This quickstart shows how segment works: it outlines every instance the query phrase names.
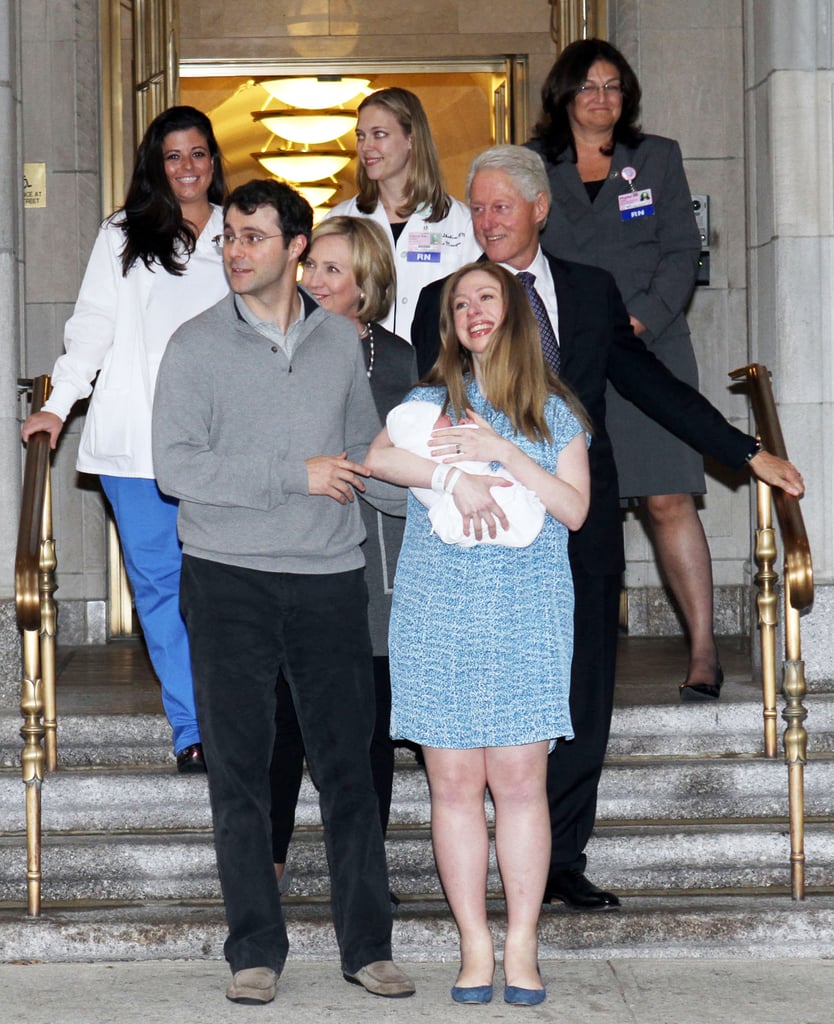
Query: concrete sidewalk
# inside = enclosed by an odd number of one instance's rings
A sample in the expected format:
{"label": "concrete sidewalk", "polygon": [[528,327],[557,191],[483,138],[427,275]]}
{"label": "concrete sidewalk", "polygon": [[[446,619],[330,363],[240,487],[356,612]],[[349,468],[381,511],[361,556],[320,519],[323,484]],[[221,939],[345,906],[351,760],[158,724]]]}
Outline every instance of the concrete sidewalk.
{"label": "concrete sidewalk", "polygon": [[438,1024],[466,1018],[467,1024],[501,1021],[544,1021],[568,1024],[830,1024],[834,1011],[834,960],[667,960],[543,961],[541,970],[550,995],[540,1007],[521,1008],[504,1005],[499,988],[496,1001],[487,1006],[459,1006],[451,1002],[449,990],[457,971],[456,963],[403,965],[417,983],[417,995],[405,1000],[383,1000],[343,981],[336,963],[288,962],[274,1002],[263,1008],[230,1004],[223,995],[230,975],[225,964],[217,961],[169,961],[98,964],[0,964],[0,996],[3,1020],[20,1024],[261,1024],[272,1020],[294,1024],[396,1022],[400,1024]]}

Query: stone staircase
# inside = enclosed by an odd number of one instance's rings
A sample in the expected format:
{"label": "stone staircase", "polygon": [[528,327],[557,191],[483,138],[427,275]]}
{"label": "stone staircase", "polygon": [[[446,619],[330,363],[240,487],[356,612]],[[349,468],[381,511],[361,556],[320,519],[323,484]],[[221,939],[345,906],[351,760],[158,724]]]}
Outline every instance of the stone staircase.
{"label": "stone staircase", "polygon": [[[834,693],[816,692],[807,698],[811,758],[806,769],[807,900],[794,904],[789,895],[786,769],[781,759],[768,762],[761,755],[761,710],[753,684],[731,683],[719,704],[632,703],[617,707],[601,790],[597,833],[589,850],[589,873],[595,882],[624,896],[620,912],[576,915],[557,905],[543,912],[541,958],[674,957],[771,957],[831,955],[834,933]],[[4,960],[80,961],[170,958],[221,958],[225,930],[213,852],[205,777],[176,775],[169,749],[169,730],[161,714],[67,714],[60,717],[59,769],[43,786],[43,915],[36,920],[26,918],[24,792],[19,769],[18,714],[0,713],[0,947]],[[402,960],[449,960],[457,958],[456,935],[434,870],[428,826],[429,806],[425,777],[410,752],[399,752],[388,845],[391,887],[403,900],[395,920],[395,955]],[[305,779],[289,864],[293,882],[286,903],[293,957],[335,960],[337,952],[329,917],[327,874],[315,790]],[[503,919],[500,882],[494,862],[490,872],[491,912],[500,942]]]}

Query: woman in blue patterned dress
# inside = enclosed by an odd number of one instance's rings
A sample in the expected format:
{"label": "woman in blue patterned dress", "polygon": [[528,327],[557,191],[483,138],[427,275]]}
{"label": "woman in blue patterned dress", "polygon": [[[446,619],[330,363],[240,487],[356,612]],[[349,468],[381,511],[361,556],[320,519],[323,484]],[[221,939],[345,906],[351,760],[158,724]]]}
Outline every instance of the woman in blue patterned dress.
{"label": "woman in blue patterned dress", "polygon": [[431,791],[433,841],[439,874],[460,932],[462,964],[451,996],[459,1002],[489,1002],[495,961],[485,902],[489,840],[483,800],[488,786],[495,806],[496,849],[507,905],[507,930],[504,951],[505,1001],[533,1004],[546,997],[537,966],[537,924],[548,868],[550,842],[545,784],[548,747],[558,736],[572,737],[568,699],[572,645],[572,586],[567,554],[568,531],[582,526],[588,509],[589,480],[584,412],[545,366],[537,326],[521,286],[504,268],[485,262],[465,266],[450,277],[444,289],[441,316],[442,351],[425,384],[406,397],[443,403],[454,425],[433,432],[433,460],[393,446],[386,429],[372,442],[367,463],[375,476],[406,486],[452,491],[467,534],[497,536],[509,524],[491,489],[508,483],[503,477],[465,473],[454,465],[469,459],[501,465],[542,500],[548,513],[541,534],[525,549],[485,543],[469,547],[445,543],[432,533],[426,508],[410,494],[405,535],[395,581],[389,641],[393,698],[392,735],[422,744]]}

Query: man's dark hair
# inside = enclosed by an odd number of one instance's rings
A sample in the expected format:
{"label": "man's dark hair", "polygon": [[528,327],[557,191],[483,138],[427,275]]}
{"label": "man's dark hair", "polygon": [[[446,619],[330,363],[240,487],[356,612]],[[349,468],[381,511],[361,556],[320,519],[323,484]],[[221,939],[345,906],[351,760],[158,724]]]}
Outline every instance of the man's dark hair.
{"label": "man's dark hair", "polygon": [[305,198],[287,184],[273,179],[253,179],[233,190],[226,200],[223,210],[225,217],[230,207],[234,206],[248,216],[261,207],[270,206],[276,211],[279,226],[286,245],[299,235],[304,236],[309,246],[313,217],[311,207]]}

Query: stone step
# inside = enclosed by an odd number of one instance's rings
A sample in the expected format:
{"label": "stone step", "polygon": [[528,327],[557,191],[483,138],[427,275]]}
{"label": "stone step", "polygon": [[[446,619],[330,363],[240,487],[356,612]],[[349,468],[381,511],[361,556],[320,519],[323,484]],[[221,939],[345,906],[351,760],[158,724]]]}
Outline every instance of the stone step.
{"label": "stone step", "polygon": [[[787,815],[787,769],[782,761],[751,757],[723,758],[642,758],[610,758],[600,782],[598,822],[677,821],[708,819],[784,819]],[[69,769],[47,775],[42,789],[43,827],[47,832],[161,830],[209,829],[211,825],[206,776],[182,776],[167,768],[150,767],[123,769]],[[395,774],[391,819],[393,825],[422,826],[430,820],[429,794],[424,772],[413,763],[401,765]],[[834,815],[834,755],[812,757],[804,771],[806,816],[821,818]],[[0,833],[22,832],[25,827],[24,787],[15,769],[0,770]],[[320,825],[317,793],[305,775],[297,812],[298,825]]]}
{"label": "stone step", "polygon": [[[588,848],[594,882],[619,892],[643,892],[777,889],[788,890],[790,843],[785,824],[745,822],[734,824],[611,827],[599,829]],[[44,901],[111,900],[220,899],[220,891],[211,836],[208,832],[172,833],[44,836],[42,864]],[[387,849],[390,887],[402,898],[441,896],[428,829],[398,829],[389,831]],[[319,830],[297,830],[288,856],[291,876],[290,903],[329,897],[330,886],[323,841]],[[834,823],[811,822],[807,825],[805,841],[807,886],[834,888]],[[25,903],[26,849],[18,837],[0,837],[0,902]],[[501,893],[501,881],[493,855],[490,862],[488,886],[492,892]]]}
{"label": "stone step", "polygon": [[[58,714],[58,768],[149,766],[175,766],[175,760],[172,752],[170,727],[163,714]],[[20,735],[21,717],[17,712],[0,711],[0,768],[17,767],[21,764],[22,741]],[[414,751],[403,744],[396,747],[397,760],[414,761]]]}
{"label": "stone step", "polygon": [[[573,914],[558,905],[544,911],[539,924],[541,960],[648,958],[762,958],[828,957],[834,942],[834,897],[820,894],[799,903],[786,896],[769,894],[696,896],[677,894],[661,898],[641,896],[624,900],[621,910],[595,914]],[[222,909],[218,904],[181,902],[50,908],[35,920],[16,909],[0,908],[0,948],[14,951],[15,961],[68,962],[174,959],[221,959],[226,932]],[[404,902],[394,919],[393,943],[395,959],[416,962],[456,961],[459,957],[458,936],[444,900]],[[339,960],[327,902],[286,905],[291,958],[298,960]],[[506,919],[504,903],[493,899],[489,905],[490,920],[500,957]]]}
{"label": "stone step", "polygon": [[[767,760],[762,757],[691,758],[645,758],[609,758],[600,780],[597,822],[624,821],[783,818],[788,816],[788,769],[782,759]],[[807,817],[828,817],[834,814],[834,757],[829,754],[813,757],[804,767],[805,813]]]}
{"label": "stone step", "polygon": [[[654,756],[703,755],[731,756],[764,753],[762,703],[755,701],[721,701],[690,704],[658,704],[615,708],[608,748],[608,756],[650,755]],[[823,753],[834,750],[834,694],[829,692],[808,693],[804,703],[809,715],[804,723],[808,733],[808,753]],[[777,700],[777,733],[781,757],[783,735],[786,725],[780,716],[784,701]]]}
{"label": "stone step", "polygon": [[[728,756],[763,753],[762,704],[750,700],[699,704],[661,704],[615,708],[608,750],[609,756],[652,755],[656,756],[693,755]],[[59,765],[65,767],[174,765],[170,729],[163,715],[130,715],[124,714],[82,715],[59,715]],[[809,714],[806,723],[809,753],[824,752],[834,749],[834,692],[810,693],[805,702]],[[15,711],[0,712],[0,767],[19,766],[22,743],[19,733],[22,719]],[[408,762],[413,756],[407,747],[397,747],[398,757]],[[785,726],[780,717],[777,721],[780,743]]]}

